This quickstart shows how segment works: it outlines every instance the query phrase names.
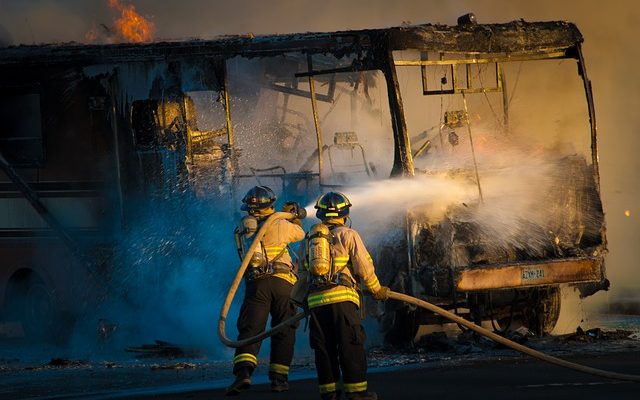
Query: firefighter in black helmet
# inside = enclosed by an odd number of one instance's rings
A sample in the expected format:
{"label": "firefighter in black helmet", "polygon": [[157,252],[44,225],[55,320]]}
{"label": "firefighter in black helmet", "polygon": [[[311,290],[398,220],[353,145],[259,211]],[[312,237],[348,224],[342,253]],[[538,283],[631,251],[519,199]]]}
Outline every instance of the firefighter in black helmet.
{"label": "firefighter in black helmet", "polygon": [[358,310],[360,303],[357,279],[361,279],[367,290],[378,300],[387,300],[389,289],[380,284],[375,272],[372,260],[359,234],[345,225],[351,204],[344,194],[337,192],[329,192],[319,198],[315,206],[317,210],[316,215],[323,223],[313,226],[307,235],[305,246],[306,252],[305,266],[308,270],[311,282],[307,303],[311,313],[310,328],[310,343],[315,352],[315,362],[317,370],[320,394],[322,399],[339,399],[343,390],[348,399],[373,400],[377,399],[376,393],[367,391],[366,368],[366,355],[364,347],[365,333],[360,321]]}
{"label": "firefighter in black helmet", "polygon": [[[264,331],[270,313],[272,327],[295,315],[295,307],[289,300],[291,290],[297,279],[295,266],[288,251],[288,244],[304,239],[304,233],[300,219],[307,215],[304,208],[300,208],[297,203],[289,202],[284,205],[282,211],[294,213],[297,217],[290,221],[282,219],[275,222],[267,230],[251,260],[245,274],[246,289],[237,324],[239,340],[254,336]],[[265,186],[256,186],[249,190],[243,199],[241,210],[248,212],[235,231],[239,254],[243,258],[261,224],[274,212],[275,195],[271,189]],[[272,391],[279,392],[288,390],[288,379],[289,367],[292,360],[296,326],[292,326],[272,336],[269,371]],[[237,378],[227,389],[226,395],[236,395],[250,387],[252,374],[257,364],[257,355],[260,347],[260,343],[237,348],[235,352],[233,372]]]}

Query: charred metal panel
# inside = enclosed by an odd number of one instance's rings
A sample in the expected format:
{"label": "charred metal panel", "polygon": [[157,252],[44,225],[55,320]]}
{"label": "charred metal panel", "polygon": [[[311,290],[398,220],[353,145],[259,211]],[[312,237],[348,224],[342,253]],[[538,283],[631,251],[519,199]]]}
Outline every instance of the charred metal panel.
{"label": "charred metal panel", "polygon": [[472,268],[457,270],[456,275],[456,290],[461,291],[473,291],[493,289],[501,289],[566,283],[589,282],[600,281],[603,274],[602,268],[603,264],[602,257],[592,257],[588,258],[559,260],[537,263]]}
{"label": "charred metal panel", "polygon": [[567,48],[583,41],[582,35],[574,24],[562,21],[529,23],[522,20],[503,24],[485,24],[458,26],[425,25],[406,28],[396,28],[390,31],[390,40],[394,49],[423,49],[431,51],[476,53],[514,53]]}

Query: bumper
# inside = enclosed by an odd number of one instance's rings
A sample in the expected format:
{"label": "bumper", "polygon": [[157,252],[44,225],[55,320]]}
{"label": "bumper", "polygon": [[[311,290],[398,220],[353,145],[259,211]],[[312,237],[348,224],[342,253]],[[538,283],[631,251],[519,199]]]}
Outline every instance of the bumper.
{"label": "bumper", "polygon": [[599,282],[605,279],[603,257],[588,257],[586,258],[562,259],[534,263],[497,265],[459,269],[455,274],[455,285],[457,290],[462,292],[495,289],[501,289],[548,285],[567,283]]}

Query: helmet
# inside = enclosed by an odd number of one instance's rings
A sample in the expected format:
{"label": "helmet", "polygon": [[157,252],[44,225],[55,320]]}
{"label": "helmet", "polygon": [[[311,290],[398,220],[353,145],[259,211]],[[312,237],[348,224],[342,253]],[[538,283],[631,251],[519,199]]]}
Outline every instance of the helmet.
{"label": "helmet", "polygon": [[276,196],[270,188],[266,186],[255,186],[248,191],[242,200],[241,211],[250,211],[263,209],[268,208],[272,206],[276,200]]}
{"label": "helmet", "polygon": [[337,192],[328,192],[320,197],[315,204],[315,208],[317,209],[316,216],[320,219],[325,219],[333,217],[345,217],[349,215],[349,209],[352,205],[348,199],[344,194]]}

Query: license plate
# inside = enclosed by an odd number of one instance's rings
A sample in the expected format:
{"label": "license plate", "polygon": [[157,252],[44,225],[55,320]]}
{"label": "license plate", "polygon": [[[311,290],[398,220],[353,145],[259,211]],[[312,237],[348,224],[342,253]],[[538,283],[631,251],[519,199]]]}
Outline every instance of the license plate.
{"label": "license plate", "polygon": [[545,269],[539,268],[526,268],[528,269],[523,269],[521,275],[523,281],[541,279],[545,277],[544,270]]}

